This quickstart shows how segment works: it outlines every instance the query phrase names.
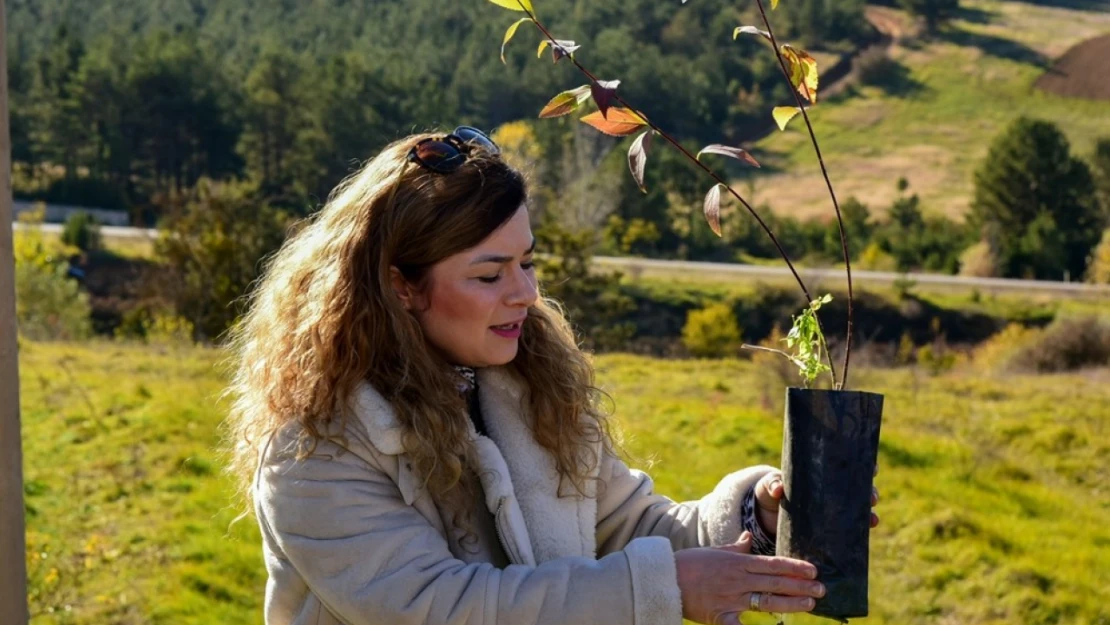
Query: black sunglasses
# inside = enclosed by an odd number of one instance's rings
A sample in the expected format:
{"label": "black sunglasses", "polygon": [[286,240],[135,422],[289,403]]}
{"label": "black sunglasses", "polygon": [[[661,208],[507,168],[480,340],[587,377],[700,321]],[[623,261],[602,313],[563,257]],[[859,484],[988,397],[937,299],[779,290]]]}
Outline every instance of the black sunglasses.
{"label": "black sunglasses", "polygon": [[491,155],[500,155],[500,150],[490,137],[480,130],[469,126],[460,126],[442,139],[432,138],[423,139],[412,148],[408,155],[409,162],[414,162],[431,171],[442,174],[448,174],[458,169],[466,161],[473,146],[479,147]]}

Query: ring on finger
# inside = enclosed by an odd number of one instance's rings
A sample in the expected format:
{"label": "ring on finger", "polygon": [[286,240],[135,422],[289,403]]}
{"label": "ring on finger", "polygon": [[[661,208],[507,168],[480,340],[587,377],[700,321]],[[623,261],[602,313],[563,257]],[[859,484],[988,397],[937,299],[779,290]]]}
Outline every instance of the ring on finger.
{"label": "ring on finger", "polygon": [[762,593],[758,592],[753,592],[750,597],[750,603],[749,605],[750,611],[760,611],[761,604],[762,598]]}

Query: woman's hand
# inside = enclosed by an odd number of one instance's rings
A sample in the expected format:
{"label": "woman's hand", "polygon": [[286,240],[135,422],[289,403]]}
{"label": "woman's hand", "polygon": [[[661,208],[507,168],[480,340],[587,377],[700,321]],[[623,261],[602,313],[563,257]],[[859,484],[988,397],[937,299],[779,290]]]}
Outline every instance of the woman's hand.
{"label": "woman's hand", "polygon": [[[777,532],[779,501],[783,498],[784,490],[781,471],[775,470],[765,475],[757,484],[755,493],[758,520],[764,532],[770,536],[774,536]],[[869,527],[874,528],[879,524],[879,517],[872,509]],[[879,493],[876,488],[872,487],[871,503],[872,507],[877,505],[879,498]],[[875,467],[875,476],[879,467]]]}
{"label": "woman's hand", "polygon": [[736,544],[725,546],[687,549],[676,552],[676,566],[684,618],[707,625],[739,625],[739,613],[753,609],[752,593],[758,593],[758,611],[779,613],[808,612],[814,608],[816,598],[822,597],[825,592],[824,586],[816,580],[817,570],[811,563],[796,559],[750,555],[751,535],[745,531]]}

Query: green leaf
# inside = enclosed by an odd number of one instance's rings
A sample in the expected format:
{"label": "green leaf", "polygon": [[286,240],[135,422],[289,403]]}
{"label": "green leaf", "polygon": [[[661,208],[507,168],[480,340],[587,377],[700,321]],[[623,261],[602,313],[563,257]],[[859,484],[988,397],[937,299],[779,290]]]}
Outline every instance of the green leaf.
{"label": "green leaf", "polygon": [[526,10],[530,13],[534,15],[535,13],[531,0],[488,0],[494,4],[510,10],[522,12]]}
{"label": "green leaf", "polygon": [[628,159],[630,170],[638,186],[643,193],[647,192],[644,182],[644,176],[647,156],[654,131],[650,129],[640,135],[635,139],[630,147],[628,154]]}
{"label": "green leaf", "polygon": [[720,208],[721,184],[717,182],[710,190],[705,197],[703,205],[703,212],[710,228],[719,237],[723,236],[720,225]]}
{"label": "green leaf", "polygon": [[780,129],[784,131],[787,125],[801,110],[799,107],[780,106],[774,108],[772,112],[775,121]]}
{"label": "green leaf", "polygon": [[500,57],[503,64],[506,63],[505,56],[505,50],[507,45],[515,34],[518,28],[522,23],[532,21],[532,18],[522,18],[515,22],[509,27],[505,33],[502,44]]}
{"label": "green leaf", "polygon": [[698,153],[695,158],[700,161],[700,156],[705,153],[722,155],[743,161],[759,169],[760,165],[747,151],[740,148],[717,144],[713,144],[703,148]]}
{"label": "green leaf", "polygon": [[578,109],[582,103],[589,99],[591,89],[589,85],[584,85],[574,89],[562,92],[551,99],[540,113],[538,118],[554,118],[568,114]]}

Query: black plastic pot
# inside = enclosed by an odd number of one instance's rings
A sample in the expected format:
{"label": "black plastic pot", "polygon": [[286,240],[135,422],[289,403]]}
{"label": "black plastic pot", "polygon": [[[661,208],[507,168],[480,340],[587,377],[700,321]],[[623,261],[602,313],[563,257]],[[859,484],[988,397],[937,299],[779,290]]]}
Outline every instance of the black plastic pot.
{"label": "black plastic pot", "polygon": [[840,620],[868,616],[868,580],[871,492],[877,457],[883,399],[882,395],[857,391],[836,391],[789,388],[787,392],[782,462],[784,492],[778,520],[777,555],[805,560],[818,567],[818,577],[827,588],[826,595],[817,601],[813,614]]}

